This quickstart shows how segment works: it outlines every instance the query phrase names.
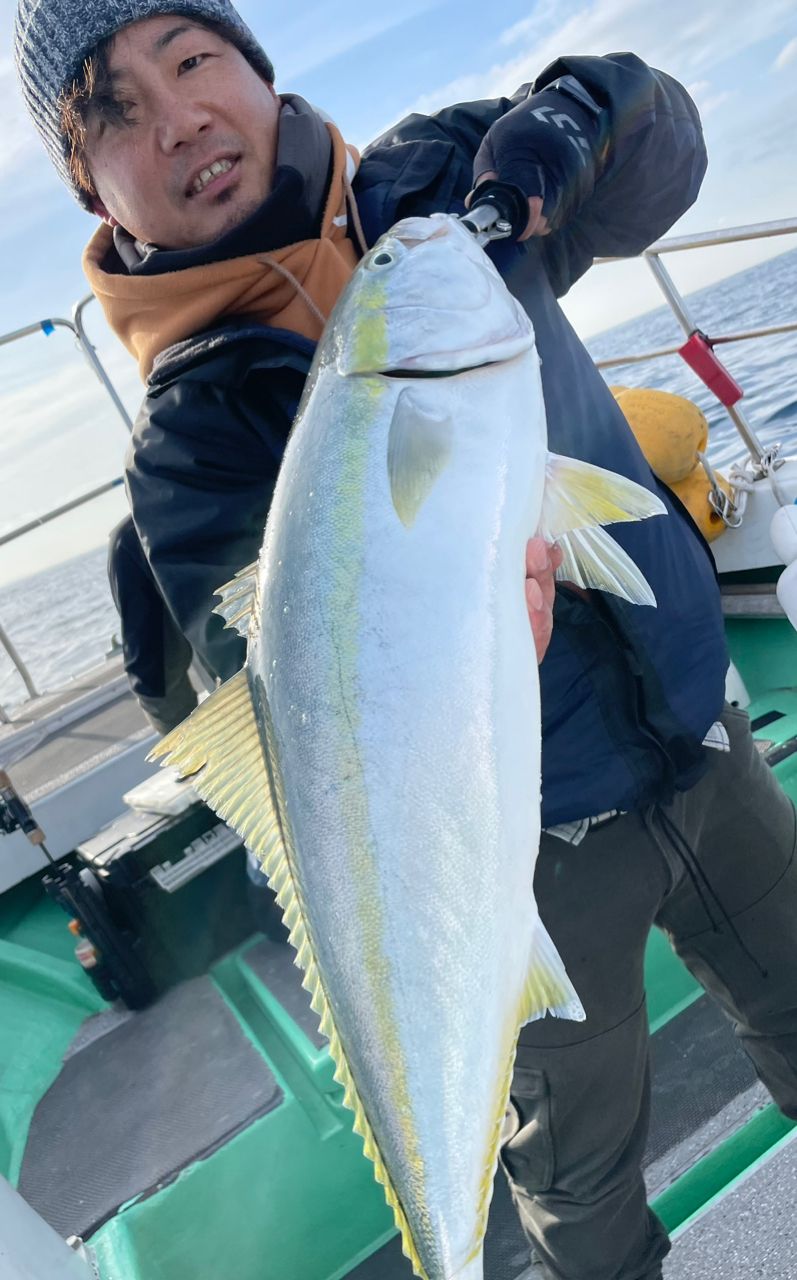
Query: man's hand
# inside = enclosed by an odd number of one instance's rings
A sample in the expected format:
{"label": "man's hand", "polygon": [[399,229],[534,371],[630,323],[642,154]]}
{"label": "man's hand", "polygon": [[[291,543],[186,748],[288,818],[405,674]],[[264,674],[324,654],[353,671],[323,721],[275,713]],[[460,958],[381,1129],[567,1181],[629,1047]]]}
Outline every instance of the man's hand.
{"label": "man's hand", "polygon": [[563,558],[561,550],[554,544],[549,544],[541,537],[535,537],[526,544],[526,576],[525,587],[527,607],[536,650],[538,663],[541,663],[551,638],[553,623],[553,608],[555,589],[555,573],[561,564]]}
{"label": "man's hand", "polygon": [[534,94],[495,121],[487,132],[475,157],[473,172],[474,189],[466,199],[469,208],[480,184],[488,180],[498,181],[515,187],[528,198],[529,220],[518,240],[549,234],[574,214],[591,194],[597,177],[603,148],[604,125],[598,107],[585,95],[594,112],[567,94],[550,88]]}

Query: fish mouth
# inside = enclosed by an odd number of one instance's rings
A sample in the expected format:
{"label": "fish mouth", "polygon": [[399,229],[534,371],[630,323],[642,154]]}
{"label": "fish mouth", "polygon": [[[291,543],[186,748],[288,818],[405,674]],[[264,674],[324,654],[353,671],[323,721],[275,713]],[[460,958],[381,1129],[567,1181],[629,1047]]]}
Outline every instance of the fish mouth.
{"label": "fish mouth", "polygon": [[504,366],[512,364],[520,360],[525,353],[522,351],[510,357],[493,357],[475,361],[471,364],[445,369],[440,368],[408,367],[397,366],[393,368],[378,371],[377,376],[398,380],[407,380],[453,378],[460,377],[479,370],[497,366]]}
{"label": "fish mouth", "polygon": [[397,380],[406,380],[452,378],[466,374],[480,368],[484,368],[498,362],[492,361],[487,361],[482,363],[450,370],[416,369],[404,369],[400,368],[381,371],[381,376]]}

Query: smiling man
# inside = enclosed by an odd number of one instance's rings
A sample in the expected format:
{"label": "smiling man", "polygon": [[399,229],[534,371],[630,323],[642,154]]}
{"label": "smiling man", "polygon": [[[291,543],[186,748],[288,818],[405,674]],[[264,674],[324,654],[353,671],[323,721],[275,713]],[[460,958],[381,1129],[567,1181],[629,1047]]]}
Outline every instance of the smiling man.
{"label": "smiling man", "polygon": [[[225,679],[244,661],[244,642],[211,613],[216,588],[256,557],[284,445],[324,323],[364,249],[401,216],[462,211],[474,182],[494,173],[528,198],[528,221],[520,240],[488,251],[535,325],[552,450],[612,468],[658,491],[670,514],[616,532],[655,590],[658,608],[633,608],[613,597],[556,588],[553,611],[552,555],[536,539],[529,551],[527,593],[541,663],[544,825],[535,884],[537,900],[587,1012],[587,1023],[536,1022],[522,1030],[503,1156],[518,1208],[546,1280],[658,1280],[668,1243],[664,1228],[647,1206],[641,1164],[650,1110],[643,958],[652,923],[665,927],[677,951],[733,1018],[759,1073],[785,1112],[797,1118],[797,877],[794,812],[754,749],[745,715],[722,706],[727,659],[719,597],[710,553],[685,511],[653,477],[614,399],[556,302],[599,256],[634,255],[667,230],[697,195],[706,161],[697,111],[681,85],[629,54],[560,58],[510,98],[454,105],[431,117],[410,115],[358,157],[328,119],[296,95],[275,92],[271,61],[226,0],[20,0],[15,53],[23,94],[52,162],[75,197],[102,221],[85,251],[85,272],[113,328],[136,358],[147,387],[128,457],[127,482],[137,537],[169,611],[207,668]],[[730,926],[717,931],[699,879],[709,879]]]}
{"label": "smiling man", "polygon": [[[63,97],[62,112],[67,134],[72,138],[74,175],[84,190],[93,190],[92,208],[111,223],[124,226],[134,238],[172,249],[184,249],[213,242],[257,211],[270,191],[276,153],[280,103],[272,85],[267,62],[258,70],[221,31],[168,15],[129,26],[97,49],[77,90]],[[196,93],[196,79],[202,79],[202,92]]]}

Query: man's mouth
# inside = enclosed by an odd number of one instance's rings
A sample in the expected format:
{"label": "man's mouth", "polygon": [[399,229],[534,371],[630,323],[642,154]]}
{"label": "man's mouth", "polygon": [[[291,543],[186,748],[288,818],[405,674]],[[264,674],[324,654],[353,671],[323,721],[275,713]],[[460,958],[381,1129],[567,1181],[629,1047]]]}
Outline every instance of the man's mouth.
{"label": "man's mouth", "polygon": [[221,158],[202,168],[192,179],[185,191],[186,198],[191,198],[200,195],[212,185],[217,184],[222,176],[230,172],[238,164],[239,156]]}

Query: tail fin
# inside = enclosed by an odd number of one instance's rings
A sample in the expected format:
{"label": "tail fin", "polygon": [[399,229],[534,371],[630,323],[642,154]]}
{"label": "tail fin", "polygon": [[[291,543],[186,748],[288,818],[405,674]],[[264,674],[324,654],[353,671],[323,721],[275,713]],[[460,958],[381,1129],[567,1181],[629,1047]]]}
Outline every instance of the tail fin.
{"label": "tail fin", "polygon": [[633,603],[655,605],[655,597],[644,576],[626,553],[600,526],[610,523],[644,519],[657,514],[666,514],[666,508],[659,498],[643,486],[623,476],[578,460],[549,453],[546,471],[546,482],[539,532],[550,541],[558,541],[564,553],[564,563],[556,576],[561,580],[569,580],[582,587],[594,587],[624,597]]}
{"label": "tail fin", "polygon": [[646,579],[634,562],[613,538],[603,528],[579,529],[559,536],[558,544],[563,553],[563,561],[556,575],[558,580],[571,582],[583,588],[596,588],[622,597],[636,604],[656,606],[655,596]]}

